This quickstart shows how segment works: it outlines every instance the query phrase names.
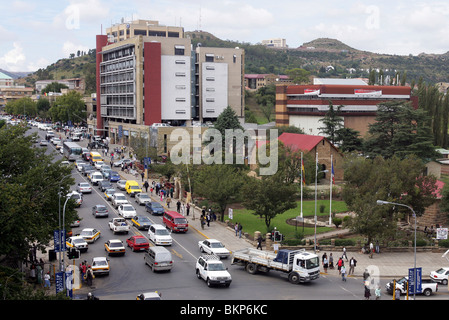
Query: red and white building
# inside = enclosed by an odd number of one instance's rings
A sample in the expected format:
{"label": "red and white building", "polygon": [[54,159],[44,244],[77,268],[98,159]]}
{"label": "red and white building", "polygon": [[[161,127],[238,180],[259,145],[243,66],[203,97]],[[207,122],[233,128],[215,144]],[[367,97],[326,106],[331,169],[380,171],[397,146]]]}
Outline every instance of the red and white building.
{"label": "red and white building", "polygon": [[319,128],[324,126],[320,120],[325,116],[331,102],[335,108],[342,105],[340,116],[344,118],[344,126],[359,131],[361,136],[364,136],[368,129],[369,124],[374,123],[379,103],[390,101],[411,101],[416,108],[417,102],[416,97],[411,97],[411,88],[407,86],[376,86],[368,85],[364,82],[360,80],[332,79],[315,79],[314,84],[308,85],[278,85],[276,91],[276,125],[288,125],[301,128],[306,134],[317,135],[321,134]]}

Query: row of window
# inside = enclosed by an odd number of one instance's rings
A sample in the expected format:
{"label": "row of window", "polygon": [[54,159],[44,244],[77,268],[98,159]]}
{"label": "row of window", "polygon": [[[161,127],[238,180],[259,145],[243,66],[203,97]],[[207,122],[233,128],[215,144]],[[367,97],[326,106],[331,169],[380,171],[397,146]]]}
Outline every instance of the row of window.
{"label": "row of window", "polygon": [[101,87],[101,94],[106,94],[125,93],[133,93],[135,92],[134,87],[134,83],[132,82],[133,83],[116,84],[112,85],[104,86]]}
{"label": "row of window", "polygon": [[115,51],[103,54],[103,62],[104,62],[129,56],[134,55],[134,50],[135,50],[134,46],[133,46],[125,48],[116,50]]}
{"label": "row of window", "polygon": [[134,68],[135,63],[133,58],[131,56],[131,58],[114,63],[104,64],[100,65],[100,72],[103,73],[120,70]]}
{"label": "row of window", "polygon": [[104,84],[117,82],[130,81],[134,81],[134,72],[132,69],[131,71],[123,72],[116,73],[112,74],[101,75],[100,80],[102,81],[99,83]]}
{"label": "row of window", "polygon": [[105,106],[113,106],[111,105],[118,106],[134,106],[134,96],[132,95],[121,95],[119,96],[107,96],[106,98],[106,102]]}

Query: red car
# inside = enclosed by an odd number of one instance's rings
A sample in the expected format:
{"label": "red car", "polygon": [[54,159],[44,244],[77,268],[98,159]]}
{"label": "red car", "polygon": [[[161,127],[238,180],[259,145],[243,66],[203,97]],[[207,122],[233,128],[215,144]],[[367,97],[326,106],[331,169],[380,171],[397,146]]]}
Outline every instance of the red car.
{"label": "red car", "polygon": [[141,236],[133,236],[126,240],[128,247],[129,247],[134,251],[144,251],[148,250],[149,246],[149,242],[145,237]]}

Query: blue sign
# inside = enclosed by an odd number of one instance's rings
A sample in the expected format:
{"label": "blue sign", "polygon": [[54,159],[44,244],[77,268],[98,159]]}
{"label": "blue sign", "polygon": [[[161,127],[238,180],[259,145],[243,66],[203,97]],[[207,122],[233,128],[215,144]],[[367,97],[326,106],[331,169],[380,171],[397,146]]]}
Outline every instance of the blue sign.
{"label": "blue sign", "polygon": [[123,127],[124,126],[120,125],[118,127],[118,139],[121,139],[123,135]]}
{"label": "blue sign", "polygon": [[64,289],[64,274],[63,272],[59,272],[55,274],[55,281],[56,293],[62,292]]}
{"label": "blue sign", "polygon": [[66,251],[66,247],[65,230],[54,230],[54,247],[55,252],[62,252]]}
{"label": "blue sign", "polygon": [[[409,271],[409,278],[408,276],[409,282],[409,294],[414,294],[421,293],[422,291],[422,268],[410,268]],[[415,288],[415,280],[416,282],[416,291]]]}
{"label": "blue sign", "polygon": [[148,169],[148,166],[151,165],[151,158],[149,157],[144,157],[144,169]]}

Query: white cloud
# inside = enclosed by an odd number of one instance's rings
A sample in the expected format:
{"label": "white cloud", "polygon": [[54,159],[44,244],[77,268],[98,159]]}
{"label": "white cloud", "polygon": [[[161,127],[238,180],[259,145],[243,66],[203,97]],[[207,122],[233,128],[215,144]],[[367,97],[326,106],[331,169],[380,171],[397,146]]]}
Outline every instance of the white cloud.
{"label": "white cloud", "polygon": [[70,54],[73,53],[76,55],[78,50],[87,52],[90,48],[89,48],[86,46],[78,44],[68,41],[65,41],[62,48],[63,57],[65,58],[69,58]]}
{"label": "white cloud", "polygon": [[24,52],[23,54],[23,49],[19,43],[15,42],[13,44],[13,48],[0,57],[0,68],[4,69],[8,71],[30,71],[28,70],[24,70],[26,59]]}

